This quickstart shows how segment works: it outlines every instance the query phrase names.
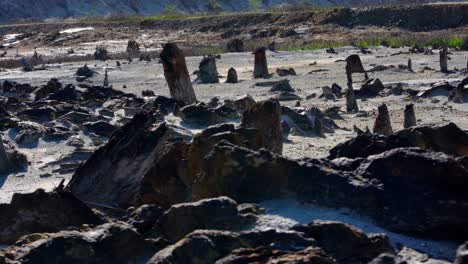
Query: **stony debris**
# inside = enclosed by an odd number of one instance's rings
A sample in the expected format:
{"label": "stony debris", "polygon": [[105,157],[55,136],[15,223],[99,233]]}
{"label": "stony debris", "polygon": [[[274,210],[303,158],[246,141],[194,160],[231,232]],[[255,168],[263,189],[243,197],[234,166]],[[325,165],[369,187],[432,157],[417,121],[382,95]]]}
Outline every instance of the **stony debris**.
{"label": "stony debris", "polygon": [[72,227],[78,227],[84,224],[98,225],[107,221],[94,212],[70,193],[62,191],[56,191],[48,193],[40,189],[32,193],[26,194],[14,194],[10,204],[0,204],[0,243],[5,244],[13,243],[21,237],[32,233],[57,232]]}

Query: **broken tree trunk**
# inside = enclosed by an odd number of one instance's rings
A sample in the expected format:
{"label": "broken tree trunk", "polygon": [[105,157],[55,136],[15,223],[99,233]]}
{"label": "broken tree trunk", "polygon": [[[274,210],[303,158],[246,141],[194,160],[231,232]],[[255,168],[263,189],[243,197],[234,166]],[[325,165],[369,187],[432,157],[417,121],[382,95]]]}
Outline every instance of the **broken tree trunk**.
{"label": "broken tree trunk", "polygon": [[238,77],[237,72],[234,68],[230,68],[228,72],[227,77],[226,83],[238,83]]}
{"label": "broken tree trunk", "polygon": [[378,114],[374,125],[373,132],[373,133],[378,134],[389,136],[393,134],[393,130],[391,124],[389,113],[386,104],[383,104],[378,107]]}
{"label": "broken tree trunk", "polygon": [[255,59],[254,74],[253,72],[254,78],[268,78],[270,75],[268,69],[267,63],[266,54],[265,55],[266,48],[262,47],[256,50],[253,54],[255,55]]}
{"label": "broken tree trunk", "polygon": [[412,64],[412,60],[410,59],[408,59],[408,70],[411,72],[413,72]]}
{"label": "broken tree trunk", "polygon": [[129,40],[128,42],[126,51],[127,51],[128,58],[136,58],[140,57],[140,49],[139,44],[135,41],[137,40]]}
{"label": "broken tree trunk", "polygon": [[448,72],[448,52],[446,46],[439,51],[440,59],[440,66],[441,72],[446,73]]}
{"label": "broken tree trunk", "polygon": [[109,85],[108,77],[108,73],[107,69],[105,69],[105,73],[103,86],[107,88]]}
{"label": "broken tree trunk", "polygon": [[410,105],[406,105],[404,113],[404,125],[403,123],[404,128],[409,128],[417,125],[416,123],[416,119],[415,115],[414,106],[413,104],[408,104]]}
{"label": "broken tree trunk", "polygon": [[348,85],[348,88],[346,92],[346,104],[347,112],[358,112],[359,110],[359,108],[357,102],[355,93],[353,88],[351,83],[351,85]]}
{"label": "broken tree trunk", "polygon": [[359,55],[355,54],[351,55],[346,58],[346,73],[348,78],[348,82],[352,82],[351,78],[353,73],[364,73],[365,77],[366,80],[370,79],[369,78],[366,71],[365,70],[360,59]]}
{"label": "broken tree trunk", "polygon": [[163,46],[163,50],[160,55],[161,60],[163,64],[164,70],[164,74],[169,87],[170,93],[173,98],[184,103],[191,104],[196,102],[196,98],[190,78],[190,76],[186,64],[185,57],[182,51],[173,43],[169,43],[164,45]]}
{"label": "broken tree trunk", "polygon": [[219,79],[216,64],[216,60],[215,56],[211,55],[208,56],[203,58],[199,65],[199,69],[198,80],[202,83],[210,84],[215,83],[219,83]]}
{"label": "broken tree trunk", "polygon": [[241,124],[240,126],[244,128],[255,128],[259,130],[261,137],[262,135],[263,146],[270,151],[281,155],[283,148],[283,143],[281,121],[281,107],[279,101],[275,99],[270,99],[265,101],[259,102],[244,112],[242,118]]}

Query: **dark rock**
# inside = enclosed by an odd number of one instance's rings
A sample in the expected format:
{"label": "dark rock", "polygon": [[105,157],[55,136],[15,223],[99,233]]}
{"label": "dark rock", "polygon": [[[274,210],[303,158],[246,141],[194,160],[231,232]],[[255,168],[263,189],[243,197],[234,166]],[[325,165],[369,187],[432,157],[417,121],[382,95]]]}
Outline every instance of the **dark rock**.
{"label": "dark rock", "polygon": [[87,77],[85,78],[90,78],[94,76],[95,72],[92,70],[85,64],[84,66],[77,69],[76,75],[78,76]]}
{"label": "dark rock", "polygon": [[275,96],[275,97],[277,100],[282,101],[298,101],[302,100],[302,98],[294,93],[288,92],[282,92]]}
{"label": "dark rock", "polygon": [[289,80],[282,80],[280,81],[275,83],[271,89],[270,88],[270,92],[295,92],[295,90],[291,87],[290,82]]}
{"label": "dark rock", "polygon": [[371,155],[379,154],[392,149],[408,147],[418,147],[423,149],[447,153],[445,154],[459,156],[468,155],[468,134],[459,128],[454,123],[436,126],[419,126],[399,131],[388,137],[367,134],[359,136],[344,143],[339,144],[330,151],[329,159],[333,159],[343,157],[352,158],[363,157],[367,157]]}
{"label": "dark rock", "polygon": [[76,90],[74,86],[72,85],[68,85],[64,87],[63,87],[52,93],[47,97],[48,100],[65,101],[73,101],[78,99],[78,95]]}
{"label": "dark rock", "polygon": [[238,211],[236,202],[230,198],[224,197],[220,197],[200,201],[192,203],[178,204],[171,207],[161,216],[157,224],[156,230],[171,241],[175,242],[187,235],[193,231],[199,229],[231,230],[232,231],[239,230],[243,227],[254,222],[256,218],[252,215],[241,215]]}
{"label": "dark rock", "polygon": [[111,137],[114,132],[116,128],[115,126],[108,123],[109,122],[101,121],[96,121],[98,122],[94,122],[84,123],[83,126],[90,131],[98,135],[107,137]]}
{"label": "dark rock", "polygon": [[294,76],[296,75],[296,71],[292,68],[287,69],[285,68],[280,68],[276,69],[276,71],[277,75],[281,77],[288,76]]}
{"label": "dark rock", "polygon": [[251,248],[246,249],[244,248],[235,250],[228,256],[217,261],[216,264],[252,263],[302,263],[325,264],[335,264],[334,259],[327,255],[322,249],[310,247],[299,251],[291,251],[277,250],[266,247],[261,247],[253,249]]}
{"label": "dark rock", "polygon": [[63,231],[51,234],[37,234],[22,238],[21,244],[18,244],[11,248],[7,255],[15,261],[34,264],[44,263],[44,260],[51,264],[68,263],[129,263],[134,261],[141,262],[150,257],[152,253],[159,249],[157,246],[147,241],[129,225],[124,223],[109,223],[97,227],[93,229],[78,231]]}
{"label": "dark rock", "polygon": [[27,159],[25,155],[21,153],[16,150],[13,144],[6,140],[3,140],[0,133],[0,174],[4,174],[17,171],[26,168],[27,164]]}
{"label": "dark rock", "polygon": [[161,207],[153,205],[143,205],[138,208],[131,213],[127,222],[135,228],[139,233],[144,234],[148,233],[153,227],[161,216],[163,215],[164,211]]}
{"label": "dark rock", "polygon": [[32,233],[49,232],[57,232],[65,229],[69,227],[78,227],[83,224],[101,224],[105,222],[103,218],[97,215],[89,208],[70,193],[61,191],[48,193],[40,189],[32,193],[26,194],[14,194],[10,204],[0,204],[0,243],[12,243],[21,237]]}
{"label": "dark rock", "polygon": [[47,121],[53,119],[55,116],[56,111],[54,108],[50,107],[42,107],[38,108],[32,108],[21,111],[17,113],[17,116],[20,117],[31,120],[38,121]]}
{"label": "dark rock", "polygon": [[423,91],[419,92],[418,95],[420,97],[424,97],[443,96],[448,96],[453,89],[455,89],[455,87],[451,85],[447,82],[441,82],[433,85],[432,86],[430,89]]}
{"label": "dark rock", "polygon": [[140,47],[137,41],[132,39],[128,41],[126,51],[129,58],[136,58],[140,56]]}
{"label": "dark rock", "polygon": [[98,150],[89,158],[87,162],[78,168],[68,186],[73,193],[82,200],[103,204],[116,204],[124,207],[134,204],[141,190],[143,177],[156,165],[158,160],[168,152],[171,145],[191,140],[191,135],[188,131],[162,123],[157,123],[162,121],[162,116],[150,113],[136,115],[130,123],[116,130],[106,145]]}
{"label": "dark rock", "polygon": [[203,103],[198,103],[196,104],[188,105],[183,107],[179,110],[178,115],[186,122],[204,126],[212,125],[224,122],[225,120],[223,116],[219,115],[215,109],[209,107]]}
{"label": "dark rock", "polygon": [[155,95],[154,91],[150,90],[146,90],[142,91],[142,96],[145,97],[154,97]]}
{"label": "dark rock", "polygon": [[282,141],[281,124],[281,107],[278,101],[274,100],[268,100],[261,102],[257,103],[252,107],[244,112],[242,118],[241,124],[240,126],[244,128],[254,128],[258,129],[261,135],[263,135],[266,149],[275,153],[282,153],[283,145]]}
{"label": "dark rock", "polygon": [[356,91],[356,95],[359,97],[374,97],[380,94],[385,88],[381,81],[378,79],[369,79],[364,83],[360,89],[361,90]]}
{"label": "dark rock", "polygon": [[95,60],[105,61],[109,59],[108,52],[106,48],[104,47],[96,47],[96,49],[94,53],[94,56]]}
{"label": "dark rock", "polygon": [[35,92],[35,100],[37,101],[44,98],[48,97],[51,94],[57,91],[63,87],[62,85],[57,79],[53,78],[54,79],[49,80],[47,84],[39,89]]}
{"label": "dark rock", "polygon": [[297,226],[292,229],[304,233],[305,237],[310,237],[315,239],[318,245],[339,262],[342,263],[365,263],[373,259],[383,253],[393,253],[394,250],[387,236],[382,234],[371,234],[367,235],[360,230],[352,226],[340,222],[322,221],[316,221],[304,226]]}
{"label": "dark rock", "polygon": [[406,105],[404,112],[404,122],[403,126],[405,129],[408,128],[416,126],[416,118],[413,104],[408,104],[410,105]]}

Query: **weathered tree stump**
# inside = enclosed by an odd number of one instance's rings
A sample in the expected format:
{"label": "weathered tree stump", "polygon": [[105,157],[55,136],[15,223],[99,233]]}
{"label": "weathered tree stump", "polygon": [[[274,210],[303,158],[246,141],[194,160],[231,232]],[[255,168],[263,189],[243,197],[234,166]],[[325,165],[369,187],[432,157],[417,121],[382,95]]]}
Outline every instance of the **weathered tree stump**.
{"label": "weathered tree stump", "polygon": [[266,78],[270,77],[270,75],[268,69],[266,55],[265,53],[266,49],[265,47],[261,47],[256,50],[253,54],[255,55],[255,61],[254,74],[253,72],[254,78]]}
{"label": "weathered tree stump", "polygon": [[373,133],[378,134],[389,136],[393,134],[393,130],[391,124],[389,113],[386,104],[383,104],[378,107],[378,114],[374,124]]}
{"label": "weathered tree stump", "polygon": [[216,60],[215,56],[210,55],[208,56],[203,58],[199,65],[198,81],[202,83],[210,84],[213,83],[219,83],[219,79],[216,64]]}
{"label": "weathered tree stump", "polygon": [[348,83],[351,82],[352,84],[352,74],[355,73],[364,73],[365,75],[365,79],[368,80],[369,78],[366,71],[365,70],[360,59],[359,55],[355,54],[353,54],[346,58],[346,72],[348,79]]}
{"label": "weathered tree stump", "polygon": [[272,152],[276,153],[281,154],[283,149],[283,143],[281,121],[281,107],[279,101],[275,99],[268,100],[256,103],[255,105],[244,112],[240,126],[244,128],[254,128],[258,129],[263,138],[263,143],[266,149]]}
{"label": "weathered tree stump", "polygon": [[347,112],[358,112],[359,110],[359,108],[357,102],[355,93],[353,88],[351,83],[351,85],[348,85],[348,88],[345,94],[346,100],[346,104]]}
{"label": "weathered tree stump", "polygon": [[179,101],[189,104],[196,103],[196,98],[190,78],[190,76],[186,64],[185,57],[182,51],[173,43],[169,43],[164,45],[163,46],[163,50],[160,55],[161,60],[164,68],[164,74],[169,87],[170,93],[172,97]]}
{"label": "weathered tree stump", "polygon": [[34,68],[33,67],[23,56],[21,59],[22,68],[24,72],[28,72],[33,71]]}
{"label": "weathered tree stump", "polygon": [[409,128],[417,125],[416,120],[416,118],[413,104],[408,104],[410,105],[406,105],[404,113],[404,125],[403,123],[404,128]]}
{"label": "weathered tree stump", "polygon": [[126,51],[129,58],[138,58],[140,55],[140,48],[138,42],[135,41],[137,40],[129,40],[128,42]]}
{"label": "weathered tree stump", "polygon": [[448,72],[448,52],[446,46],[439,51],[440,59],[440,66],[441,72],[446,73]]}
{"label": "weathered tree stump", "polygon": [[238,77],[237,72],[234,68],[230,68],[228,71],[226,83],[238,83]]}
{"label": "weathered tree stump", "polygon": [[412,60],[410,59],[408,59],[408,61],[407,65],[408,69],[410,72],[414,72],[412,66]]}

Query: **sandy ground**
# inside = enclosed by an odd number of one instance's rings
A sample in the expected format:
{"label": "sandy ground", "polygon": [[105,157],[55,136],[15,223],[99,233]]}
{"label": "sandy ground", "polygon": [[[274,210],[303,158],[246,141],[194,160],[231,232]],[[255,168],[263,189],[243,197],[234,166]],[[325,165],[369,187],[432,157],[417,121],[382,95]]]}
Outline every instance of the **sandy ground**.
{"label": "sandy ground", "polygon": [[[468,131],[468,104],[458,104],[447,102],[447,98],[442,96],[434,98],[411,100],[406,96],[386,96],[357,101],[362,111],[358,114],[341,113],[342,119],[334,120],[341,128],[323,137],[312,137],[290,136],[290,140],[284,144],[284,155],[290,158],[313,158],[326,156],[332,147],[355,136],[352,127],[356,125],[361,128],[372,127],[378,105],[385,102],[389,109],[394,130],[402,129],[404,106],[414,102],[418,124],[453,122],[463,129]],[[336,83],[345,89],[346,81],[343,61],[347,56],[359,52],[354,47],[337,48],[338,54],[328,54],[324,51],[267,52],[270,71],[274,72],[279,67],[293,67],[299,75],[287,77],[301,98],[301,105],[305,107],[317,107],[323,110],[332,106],[341,106],[345,109],[345,99],[330,101],[317,98],[306,100],[306,96],[315,93],[320,96],[322,86]],[[54,172],[58,167],[54,164],[57,160],[77,158],[73,148],[66,146],[64,142],[45,142],[41,140],[37,146],[18,147],[28,156],[31,163],[27,171],[15,174],[0,176],[0,203],[8,202],[14,192],[29,192],[39,188],[51,189],[63,179],[70,180],[71,173],[58,174]],[[419,240],[391,233],[377,227],[368,221],[352,217],[337,211],[332,212],[281,203],[264,203],[269,212],[257,228],[285,228],[296,223],[305,223],[317,218],[346,221],[357,226],[368,232],[384,232],[390,234],[394,243],[411,246],[436,256],[448,259],[452,257],[455,245],[450,243]],[[414,73],[403,70],[393,69],[369,74],[371,78],[379,78],[386,85],[401,83],[406,87],[416,89],[426,89],[436,82],[447,80],[455,83],[468,75],[460,70],[450,74],[444,74],[434,70],[421,71],[423,67],[438,69],[438,55],[394,54],[408,49],[393,49],[379,47],[371,49],[373,54],[361,55],[364,66],[367,70],[377,65],[391,65],[406,64],[408,58],[412,58]],[[119,68],[114,61],[96,63],[88,66],[99,73],[89,81],[98,84],[102,83],[104,70],[108,69],[110,82],[114,88],[140,95],[143,90],[152,90],[161,95],[169,95],[162,67],[157,61],[124,63]],[[249,53],[223,54],[218,61],[218,72],[224,77],[230,67],[236,68],[241,82],[237,84],[227,84],[223,83],[211,85],[194,84],[198,100],[208,102],[214,95],[222,99],[233,99],[249,93],[256,101],[274,96],[268,91],[270,87],[259,87],[254,84],[268,80],[252,79],[253,56]],[[47,70],[24,73],[19,70],[8,70],[0,73],[0,80],[9,80],[36,85],[43,85],[52,77],[58,78],[62,83],[77,83],[74,75],[81,62],[57,65],[50,65]],[[466,67],[468,52],[453,51],[449,65],[450,69]],[[189,72],[196,71],[200,57],[187,57]],[[81,135],[86,142],[84,153],[94,151],[94,147],[87,137]],[[362,74],[356,74],[355,90],[359,88],[363,79]],[[179,123],[179,119],[169,115],[168,122]],[[4,136],[13,140],[16,136],[11,131]],[[275,75],[270,81],[284,79]],[[294,102],[281,102],[286,105],[294,105]],[[293,208],[294,213],[286,208]]]}

